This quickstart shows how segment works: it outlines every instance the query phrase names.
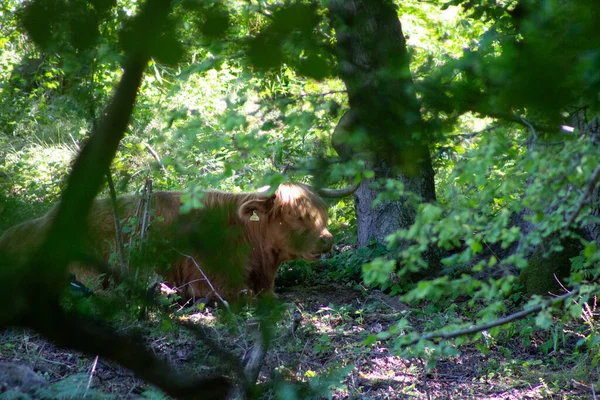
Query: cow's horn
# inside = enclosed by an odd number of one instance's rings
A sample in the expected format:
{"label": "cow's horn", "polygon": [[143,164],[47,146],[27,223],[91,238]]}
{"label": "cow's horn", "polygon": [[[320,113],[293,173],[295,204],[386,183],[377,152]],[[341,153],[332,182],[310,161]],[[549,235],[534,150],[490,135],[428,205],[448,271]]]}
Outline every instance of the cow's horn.
{"label": "cow's horn", "polygon": [[357,190],[361,183],[360,180],[359,182],[345,188],[341,189],[322,188],[316,189],[319,195],[325,198],[339,198],[347,196],[353,194]]}

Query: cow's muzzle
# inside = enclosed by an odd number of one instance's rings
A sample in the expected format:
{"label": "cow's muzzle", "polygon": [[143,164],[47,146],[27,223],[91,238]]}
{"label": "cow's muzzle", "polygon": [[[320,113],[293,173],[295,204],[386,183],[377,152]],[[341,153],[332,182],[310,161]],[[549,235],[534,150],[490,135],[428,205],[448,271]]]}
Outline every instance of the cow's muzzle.
{"label": "cow's muzzle", "polygon": [[328,231],[324,231],[319,237],[318,242],[318,247],[321,252],[328,252],[331,248],[333,244],[333,238],[332,234]]}

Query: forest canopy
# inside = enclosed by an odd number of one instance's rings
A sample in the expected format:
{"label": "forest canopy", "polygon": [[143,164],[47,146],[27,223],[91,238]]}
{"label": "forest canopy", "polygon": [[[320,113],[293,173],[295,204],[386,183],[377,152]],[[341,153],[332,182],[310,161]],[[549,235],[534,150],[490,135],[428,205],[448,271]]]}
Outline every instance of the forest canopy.
{"label": "forest canopy", "polygon": [[[146,395],[194,398],[201,391],[216,398],[249,396],[259,398],[360,397],[365,389],[381,399],[404,395],[444,397],[437,380],[431,385],[421,379],[460,359],[477,359],[474,379],[544,381],[537,394],[581,398],[598,390],[598,341],[595,317],[599,273],[599,167],[598,149],[600,93],[600,3],[594,0],[467,0],[433,1],[347,0],[313,1],[91,0],[5,0],[0,6],[0,232],[44,214],[56,205],[46,229],[22,260],[0,247],[0,276],[7,288],[0,296],[0,320],[10,346],[0,347],[0,361],[14,361],[20,357],[13,349],[25,327],[58,345],[119,363],[148,384]],[[164,217],[149,209],[144,217],[116,218],[110,258],[103,260],[86,252],[86,222],[96,198],[110,198],[115,211],[120,197],[127,194],[149,199],[156,191],[182,191],[176,212],[194,216],[207,206],[205,191],[254,192],[264,186],[269,196],[284,182],[308,183],[313,189],[353,187],[354,195],[327,202],[333,249],[315,262],[284,260],[274,287],[279,299],[252,293],[247,300],[183,306],[166,290],[161,253],[166,248],[157,232]],[[391,395],[373,383],[385,374],[363,359],[382,347],[391,358],[409,361],[413,382],[390,379]],[[232,237],[218,217],[205,217],[205,228],[176,227],[193,236],[190,252],[217,248]],[[198,343],[190,363],[177,364],[149,344],[158,334]],[[106,273],[108,285],[71,276],[69,264],[83,261]],[[454,396],[483,398],[489,394],[471,388]],[[62,391],[55,376],[46,397]],[[148,218],[150,240],[138,225]],[[561,372],[562,361],[573,368],[572,376]]]}

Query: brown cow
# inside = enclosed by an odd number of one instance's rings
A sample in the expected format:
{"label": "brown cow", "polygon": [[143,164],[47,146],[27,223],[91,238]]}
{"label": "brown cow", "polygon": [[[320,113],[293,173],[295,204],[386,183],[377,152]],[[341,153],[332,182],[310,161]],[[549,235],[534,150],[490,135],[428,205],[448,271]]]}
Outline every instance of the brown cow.
{"label": "brown cow", "polygon": [[[314,261],[331,248],[333,239],[326,226],[328,217],[326,204],[309,185],[286,183],[279,186],[273,195],[262,193],[243,193],[237,194],[215,191],[206,191],[202,200],[203,207],[186,214],[180,214],[182,192],[153,192],[151,202],[155,215],[150,234],[159,252],[155,256],[171,267],[161,272],[167,282],[178,288],[183,298],[209,297],[213,295],[208,279],[219,294],[226,299],[233,299],[246,288],[256,294],[273,290],[276,272],[281,263],[299,258]],[[108,199],[96,200],[88,219],[88,234],[86,238],[86,250],[106,260],[114,250],[115,232],[113,209]],[[0,252],[24,255],[39,244],[51,223],[56,207],[43,217],[26,222],[7,230],[0,240]],[[119,197],[118,210],[121,219],[131,217],[138,201],[135,195]],[[80,280],[99,274],[79,265],[69,267]],[[326,197],[338,197],[351,193],[355,188],[336,191],[323,189],[319,192]]]}

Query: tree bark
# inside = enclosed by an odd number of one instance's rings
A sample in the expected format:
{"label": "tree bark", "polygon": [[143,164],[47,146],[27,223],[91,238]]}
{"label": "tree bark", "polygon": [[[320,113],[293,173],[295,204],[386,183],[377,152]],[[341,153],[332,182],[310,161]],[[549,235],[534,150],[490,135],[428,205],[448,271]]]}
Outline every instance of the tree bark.
{"label": "tree bark", "polygon": [[[409,67],[409,58],[400,22],[394,4],[385,0],[335,0],[330,3],[329,9],[338,44],[339,73],[347,87],[350,109],[341,119],[333,134],[332,143],[339,155],[345,159],[360,156],[369,161],[367,166],[375,171],[375,178],[363,182],[355,194],[359,246],[364,247],[373,239],[383,244],[387,236],[397,230],[411,226],[415,222],[416,210],[407,204],[404,199],[385,201],[373,207],[372,203],[381,191],[371,186],[372,182],[384,178],[394,178],[404,183],[406,190],[418,194],[424,202],[436,201],[434,176],[428,144],[428,137],[421,115]],[[364,137],[362,144],[356,137]]]}

